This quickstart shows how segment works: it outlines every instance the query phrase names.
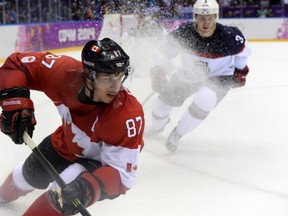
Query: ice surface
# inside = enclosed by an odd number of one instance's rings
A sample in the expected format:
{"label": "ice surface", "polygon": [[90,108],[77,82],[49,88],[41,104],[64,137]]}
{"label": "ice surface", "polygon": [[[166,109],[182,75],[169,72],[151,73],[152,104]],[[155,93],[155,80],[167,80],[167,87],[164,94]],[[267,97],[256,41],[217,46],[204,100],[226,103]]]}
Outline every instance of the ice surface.
{"label": "ice surface", "polygon": [[[107,200],[96,203],[88,209],[92,215],[99,216],[115,215],[120,216],[288,216],[288,101],[287,93],[288,87],[287,56],[288,43],[282,42],[250,43],[254,51],[249,61],[250,73],[248,77],[247,84],[244,88],[233,89],[210,115],[205,122],[192,133],[183,138],[177,151],[173,154],[169,154],[165,149],[164,144],[168,135],[175,125],[184,110],[185,106],[172,111],[171,121],[163,133],[156,137],[145,139],[145,147],[141,155],[137,182],[133,189],[125,195],[113,200]],[[39,142],[59,125],[60,119],[55,108],[50,101],[40,93],[33,92],[32,97],[35,102],[37,123],[34,135],[34,141]],[[1,134],[1,171],[0,182],[3,182],[5,178],[17,163],[26,158],[30,153],[30,149],[25,146],[15,145],[5,136]],[[32,202],[43,191],[36,191],[0,209],[0,215],[11,216],[21,215]],[[128,81],[127,85],[142,102],[150,92],[148,76],[136,76],[140,72],[135,71],[133,79]],[[151,100],[144,105],[147,124],[150,122]],[[81,51],[64,53],[79,58]],[[145,74],[145,70],[140,73]]]}

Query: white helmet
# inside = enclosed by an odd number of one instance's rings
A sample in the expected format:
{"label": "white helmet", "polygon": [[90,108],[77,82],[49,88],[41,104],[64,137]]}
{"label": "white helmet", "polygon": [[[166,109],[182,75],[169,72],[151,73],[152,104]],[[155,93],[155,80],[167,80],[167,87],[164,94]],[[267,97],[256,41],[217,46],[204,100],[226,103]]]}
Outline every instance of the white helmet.
{"label": "white helmet", "polygon": [[194,5],[193,8],[193,18],[195,21],[195,15],[197,14],[201,15],[205,15],[216,14],[216,15],[218,19],[219,13],[219,5],[216,0],[197,0]]}

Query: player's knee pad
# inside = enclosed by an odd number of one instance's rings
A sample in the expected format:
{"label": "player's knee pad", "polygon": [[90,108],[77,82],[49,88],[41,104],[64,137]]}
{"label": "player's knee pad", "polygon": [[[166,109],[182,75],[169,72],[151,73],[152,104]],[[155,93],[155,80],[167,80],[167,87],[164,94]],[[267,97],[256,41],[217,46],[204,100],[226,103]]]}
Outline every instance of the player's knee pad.
{"label": "player's knee pad", "polygon": [[202,87],[196,92],[193,103],[190,105],[189,109],[189,113],[193,116],[199,119],[204,119],[209,113],[216,105],[217,103],[217,94],[211,89],[207,87]]}

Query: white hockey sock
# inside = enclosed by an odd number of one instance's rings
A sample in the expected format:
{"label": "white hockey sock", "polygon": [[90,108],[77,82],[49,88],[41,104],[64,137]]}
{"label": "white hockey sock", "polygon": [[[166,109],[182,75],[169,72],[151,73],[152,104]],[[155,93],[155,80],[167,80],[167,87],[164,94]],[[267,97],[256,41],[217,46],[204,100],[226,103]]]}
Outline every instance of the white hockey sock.
{"label": "white hockey sock", "polygon": [[14,169],[12,174],[13,176],[13,180],[15,185],[20,189],[24,191],[28,191],[36,189],[30,185],[25,179],[23,175],[22,169],[24,162],[24,161],[20,163],[14,168],[16,169]]}
{"label": "white hockey sock", "polygon": [[155,130],[159,130],[163,128],[167,123],[169,120],[169,116],[172,109],[172,107],[162,101],[157,97],[155,101],[153,102],[152,107],[152,125]]}
{"label": "white hockey sock", "polygon": [[[78,175],[84,171],[86,171],[86,168],[82,165],[78,163],[76,163],[69,165],[60,175],[60,176],[64,181],[67,184],[73,181]],[[59,188],[59,185],[54,181],[49,188],[50,189],[54,189]]]}
{"label": "white hockey sock", "polygon": [[179,134],[183,136],[184,135],[192,131],[197,127],[203,122],[203,119],[198,119],[194,117],[186,110],[179,121],[176,129]]}

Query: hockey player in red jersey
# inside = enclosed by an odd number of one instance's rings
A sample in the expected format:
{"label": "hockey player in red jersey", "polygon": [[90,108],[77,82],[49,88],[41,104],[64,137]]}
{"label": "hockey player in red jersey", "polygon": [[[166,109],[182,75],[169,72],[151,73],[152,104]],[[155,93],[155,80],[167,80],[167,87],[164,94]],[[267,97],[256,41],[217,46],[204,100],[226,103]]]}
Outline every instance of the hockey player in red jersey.
{"label": "hockey player in red jersey", "polygon": [[[247,63],[251,50],[246,39],[238,28],[229,26],[225,26],[217,22],[219,11],[219,6],[216,0],[197,0],[193,6],[193,21],[182,24],[176,29],[169,33],[167,43],[161,46],[168,56],[165,63],[162,59],[162,64],[154,67],[151,72],[152,89],[160,95],[152,103],[152,124],[145,129],[145,136],[152,136],[164,130],[165,126],[169,123],[171,110],[175,107],[180,107],[193,94],[194,98],[178,122],[177,126],[171,132],[166,142],[166,147],[172,152],[176,150],[181,137],[192,131],[201,124],[208,115],[226,95],[231,88],[244,86],[249,69]],[[173,73],[168,81],[167,74],[170,68],[165,67],[176,55],[180,63],[174,74]]]}
{"label": "hockey player in red jersey", "polygon": [[[10,55],[0,69],[0,101],[2,109],[0,120],[1,131],[10,137],[17,144],[22,144],[24,131],[26,130],[31,137],[36,123],[33,103],[30,97],[30,89],[44,92],[55,104],[62,119],[62,125],[40,143],[38,148],[55,168],[66,183],[66,187],[60,191],[55,183],[29,207],[23,216],[42,216],[73,215],[79,213],[71,202],[75,199],[79,199],[86,208],[97,201],[115,198],[129,190],[135,183],[136,173],[139,154],[144,144],[142,139],[144,126],[144,116],[141,104],[137,100],[122,84],[130,73],[129,57],[119,45],[109,38],[96,41],[89,41],[82,49],[82,62],[67,56],[56,55],[48,52],[44,53],[14,53]],[[7,178],[0,188],[0,201],[2,205],[13,201],[35,189],[46,189],[53,181],[36,157],[33,152],[25,161],[19,164]]]}

